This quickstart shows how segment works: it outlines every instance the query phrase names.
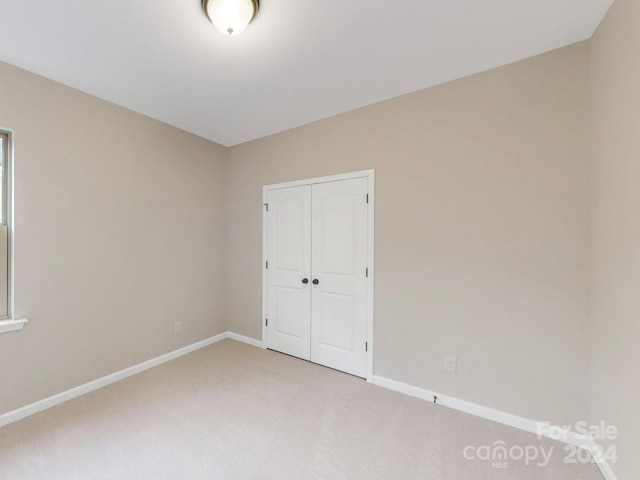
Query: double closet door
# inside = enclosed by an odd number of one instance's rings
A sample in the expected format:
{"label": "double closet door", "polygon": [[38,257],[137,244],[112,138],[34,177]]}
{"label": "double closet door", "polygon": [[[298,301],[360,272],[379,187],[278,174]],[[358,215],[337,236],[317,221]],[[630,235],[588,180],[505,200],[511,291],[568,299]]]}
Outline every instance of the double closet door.
{"label": "double closet door", "polygon": [[269,190],[267,196],[267,263],[266,278],[267,344],[268,348],[362,377],[367,376],[367,346],[368,218],[368,181],[366,177]]}

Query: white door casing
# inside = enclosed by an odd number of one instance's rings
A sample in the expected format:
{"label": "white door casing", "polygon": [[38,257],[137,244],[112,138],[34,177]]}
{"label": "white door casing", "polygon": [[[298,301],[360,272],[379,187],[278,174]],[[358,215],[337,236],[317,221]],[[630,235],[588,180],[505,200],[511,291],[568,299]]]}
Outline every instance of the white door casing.
{"label": "white door casing", "polygon": [[371,383],[373,379],[374,204],[374,170],[351,173],[265,186],[263,190],[264,215],[263,222],[263,346],[366,378]]}

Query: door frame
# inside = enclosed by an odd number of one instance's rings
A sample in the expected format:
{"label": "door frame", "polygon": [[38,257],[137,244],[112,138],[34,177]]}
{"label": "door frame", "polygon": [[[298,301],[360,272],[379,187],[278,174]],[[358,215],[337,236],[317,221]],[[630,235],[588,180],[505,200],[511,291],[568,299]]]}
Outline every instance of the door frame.
{"label": "door frame", "polygon": [[366,323],[367,321],[367,362],[366,381],[373,384],[374,350],[374,281],[375,275],[374,256],[375,178],[375,169],[366,170],[294,181],[272,184],[263,186],[263,244],[262,267],[262,347],[267,349],[267,329],[266,325],[267,311],[267,227],[267,210],[268,194],[270,190],[332,182],[360,178],[368,178],[368,228],[367,235],[368,249],[367,256],[368,270]]}

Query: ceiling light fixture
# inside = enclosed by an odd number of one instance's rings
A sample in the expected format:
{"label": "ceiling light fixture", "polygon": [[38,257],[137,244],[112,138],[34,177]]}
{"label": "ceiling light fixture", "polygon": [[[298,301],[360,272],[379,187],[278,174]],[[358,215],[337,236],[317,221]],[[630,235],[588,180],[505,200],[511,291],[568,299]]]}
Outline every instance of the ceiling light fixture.
{"label": "ceiling light fixture", "polygon": [[221,32],[228,35],[236,35],[243,31],[256,15],[259,8],[259,0],[202,0],[202,6],[206,14],[217,29]]}

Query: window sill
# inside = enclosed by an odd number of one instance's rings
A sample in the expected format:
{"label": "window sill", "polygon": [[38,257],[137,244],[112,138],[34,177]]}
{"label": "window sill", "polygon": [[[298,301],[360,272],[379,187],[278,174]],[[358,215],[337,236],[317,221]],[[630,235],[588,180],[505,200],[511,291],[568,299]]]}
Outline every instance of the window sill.
{"label": "window sill", "polygon": [[26,319],[20,319],[18,320],[0,320],[0,334],[18,330],[22,329],[25,323],[29,321]]}

